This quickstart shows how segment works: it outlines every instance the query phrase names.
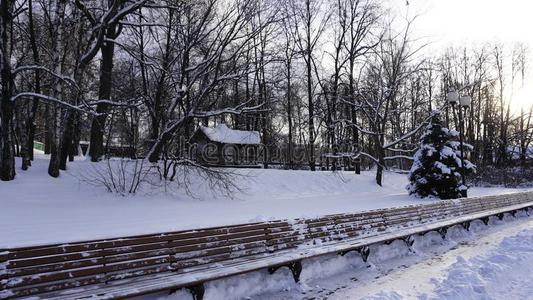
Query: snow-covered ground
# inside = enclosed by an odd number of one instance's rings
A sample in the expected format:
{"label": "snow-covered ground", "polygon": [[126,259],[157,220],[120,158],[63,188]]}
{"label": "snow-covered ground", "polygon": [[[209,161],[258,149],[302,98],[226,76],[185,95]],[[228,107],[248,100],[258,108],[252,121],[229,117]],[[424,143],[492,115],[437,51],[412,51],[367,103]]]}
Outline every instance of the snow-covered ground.
{"label": "snow-covered ground", "polygon": [[[533,275],[531,271],[533,267],[533,219],[504,225],[499,228],[492,228],[482,233],[453,240],[446,243],[453,245],[450,251],[423,259],[411,266],[395,270],[384,276],[361,286],[355,284],[338,292],[330,299],[353,299],[357,298],[370,299],[473,299],[533,299]],[[476,235],[480,239],[473,239]]]}
{"label": "snow-covered ground", "polygon": [[[236,179],[242,190],[230,198],[212,191],[204,180],[192,181],[192,189],[196,197],[189,196],[180,188],[171,188],[165,192],[160,189],[139,192],[131,197],[108,193],[103,186],[93,186],[81,179],[94,172],[92,164],[84,160],[79,160],[69,164],[69,170],[56,179],[49,177],[46,172],[48,160],[39,155],[28,172],[19,170],[16,179],[10,182],[0,182],[0,248],[56,242],[65,242],[159,232],[272,219],[306,217],[412,204],[428,201],[408,196],[405,187],[407,183],[406,175],[386,173],[383,188],[374,184],[374,172],[363,172],[360,176],[349,172],[321,172],[270,170],[234,170],[243,176]],[[493,188],[475,188],[469,191],[471,196],[520,191],[515,189]]]}
{"label": "snow-covered ground", "polygon": [[[207,283],[205,300],[235,299],[279,300],[284,299],[447,299],[453,300],[470,299],[533,299],[533,219],[520,212],[517,219],[507,215],[503,222],[492,217],[488,227],[481,222],[473,222],[469,233],[460,226],[451,228],[445,241],[436,233],[430,233],[422,237],[417,237],[411,251],[400,240],[388,245],[372,246],[369,261],[365,264],[357,253],[349,253],[343,257],[336,255],[326,256],[310,260],[304,260],[300,284],[295,284],[288,270],[283,268],[271,275],[265,270]],[[185,289],[170,295],[159,294],[141,297],[142,300],[188,300],[192,298]]]}

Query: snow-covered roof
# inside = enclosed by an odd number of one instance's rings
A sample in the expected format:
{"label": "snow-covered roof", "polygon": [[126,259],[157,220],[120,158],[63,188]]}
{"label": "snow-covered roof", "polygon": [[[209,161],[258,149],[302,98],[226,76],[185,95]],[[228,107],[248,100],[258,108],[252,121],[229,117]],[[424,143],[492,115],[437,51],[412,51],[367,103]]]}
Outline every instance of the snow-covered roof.
{"label": "snow-covered roof", "polygon": [[261,144],[260,135],[258,131],[246,131],[230,129],[226,124],[219,124],[214,127],[210,127],[200,126],[200,129],[211,141],[229,144]]}

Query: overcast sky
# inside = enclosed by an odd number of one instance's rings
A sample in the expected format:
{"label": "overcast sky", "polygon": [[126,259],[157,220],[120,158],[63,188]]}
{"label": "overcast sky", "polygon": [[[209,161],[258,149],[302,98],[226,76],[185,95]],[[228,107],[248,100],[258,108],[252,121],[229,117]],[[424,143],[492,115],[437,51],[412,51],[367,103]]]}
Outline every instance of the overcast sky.
{"label": "overcast sky", "polygon": [[[406,0],[387,0],[392,7],[403,15],[407,13],[411,16],[416,14],[420,15],[414,26],[414,32],[417,36],[424,37],[433,44],[428,47],[433,51],[442,49],[450,45],[460,46],[465,45],[469,46],[486,42],[499,41],[510,51],[516,42],[523,42],[532,50],[530,55],[533,55],[533,0],[408,0],[410,6],[406,7]],[[528,106],[533,104],[533,65],[530,60],[528,80],[524,89],[516,92],[512,104],[516,109],[522,105]]]}
{"label": "overcast sky", "polygon": [[[533,26],[533,1],[529,0],[409,0],[410,8],[413,12],[420,12],[421,16],[416,27],[419,32],[429,37],[437,43],[462,43],[483,42],[489,40],[496,40],[506,43],[513,43],[517,41],[523,41],[533,45],[533,36],[532,32]],[[393,0],[397,5],[401,4],[405,6],[406,1],[398,0]]]}

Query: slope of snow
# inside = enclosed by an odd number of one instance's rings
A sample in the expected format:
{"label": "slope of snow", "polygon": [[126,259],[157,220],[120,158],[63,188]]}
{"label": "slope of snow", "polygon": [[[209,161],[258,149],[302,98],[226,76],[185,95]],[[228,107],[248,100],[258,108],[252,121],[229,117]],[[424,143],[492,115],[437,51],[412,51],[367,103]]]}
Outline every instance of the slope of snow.
{"label": "slope of snow", "polygon": [[[393,173],[386,173],[383,188],[374,184],[374,172],[364,172],[360,176],[348,172],[344,173],[272,170],[234,170],[243,177],[236,178],[241,189],[232,199],[211,190],[208,184],[200,178],[191,181],[191,188],[196,196],[188,196],[181,187],[168,188],[166,192],[159,189],[143,191],[134,195],[122,196],[108,193],[104,187],[91,185],[81,179],[93,170],[93,164],[82,159],[69,164],[69,171],[63,172],[59,178],[51,178],[46,174],[47,159],[36,159],[29,171],[19,171],[15,180],[10,182],[0,182],[0,248],[47,243],[76,241],[223,225],[273,219],[306,217],[420,203],[431,201],[410,197],[405,190],[406,176]],[[471,189],[470,195],[493,194],[518,190],[497,188]]]}

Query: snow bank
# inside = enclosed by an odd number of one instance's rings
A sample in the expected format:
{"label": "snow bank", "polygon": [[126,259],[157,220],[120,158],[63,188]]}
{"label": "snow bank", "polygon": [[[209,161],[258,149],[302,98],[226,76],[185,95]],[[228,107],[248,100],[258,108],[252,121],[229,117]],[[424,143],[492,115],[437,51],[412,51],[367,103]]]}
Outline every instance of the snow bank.
{"label": "snow bank", "polygon": [[[266,270],[258,271],[214,281],[206,283],[204,296],[206,300],[217,300],[221,299],[228,300],[251,299],[284,299],[284,296],[280,296],[280,293],[292,295],[303,295],[309,290],[329,288],[334,286],[335,282],[324,281],[323,284],[314,282],[315,278],[327,278],[330,276],[334,276],[340,272],[348,272],[356,268],[365,268],[366,264],[362,262],[359,255],[352,252],[344,256],[330,255],[303,261],[303,269],[301,274],[299,283],[295,283],[291,273],[288,268],[280,268],[273,274],[269,274]],[[185,289],[181,289],[174,294],[161,296],[157,295],[150,295],[139,298],[145,300],[187,300],[192,299],[191,294]]]}
{"label": "snow bank", "polygon": [[[404,188],[407,182],[405,175],[386,173],[383,188],[374,184],[374,172],[363,172],[360,176],[349,172],[322,172],[271,170],[234,170],[241,175],[236,179],[241,190],[230,198],[212,190],[203,178],[193,178],[190,185],[195,197],[186,194],[180,186],[168,187],[166,191],[160,189],[148,190],[124,197],[108,193],[104,187],[96,187],[78,179],[92,170],[92,163],[82,160],[69,163],[69,171],[63,172],[59,178],[50,178],[46,171],[48,160],[36,159],[29,171],[19,171],[16,180],[9,182],[0,182],[0,248],[60,242],[66,242],[161,232],[275,219],[307,217],[421,203],[432,201],[418,199],[408,196]],[[492,194],[518,190],[485,188],[470,190],[471,195]]]}
{"label": "snow bank", "polygon": [[442,280],[434,279],[436,298],[443,299],[502,299],[506,297],[510,299],[531,299],[533,292],[533,282],[531,274],[533,267],[533,228],[521,232],[514,236],[504,239],[498,247],[483,255],[467,259],[461,256],[457,257],[457,262],[448,269],[447,276]]}
{"label": "snow bank", "polygon": [[473,299],[530,299],[533,294],[532,276],[530,271],[533,266],[533,219],[520,212],[518,220],[507,214],[503,221],[491,217],[491,226],[486,226],[481,222],[473,222],[469,232],[457,225],[449,230],[446,240],[442,240],[438,234],[428,234],[423,237],[418,237],[413,248],[415,254],[400,255],[385,262],[372,261],[373,267],[365,273],[354,271],[359,280],[354,284],[342,289],[329,299],[448,299],[452,300]]}
{"label": "snow bank", "polygon": [[[533,219],[520,215],[518,220],[507,216],[503,222],[494,217],[491,221],[494,226],[487,227],[481,222],[473,222],[470,232],[458,225],[451,228],[445,241],[438,233],[416,237],[414,245],[410,251],[402,241],[396,241],[389,245],[382,244],[372,246],[369,261],[365,263],[357,252],[350,252],[344,256],[328,255],[302,261],[303,268],[299,283],[295,284],[288,269],[282,268],[271,276],[265,270],[214,281],[206,284],[205,300],[234,299],[365,299],[459,299],[528,299],[533,293],[531,276],[529,271],[533,265]],[[142,297],[143,300],[187,300],[192,298],[188,291],[182,289],[176,293],[162,296],[152,295]]]}

